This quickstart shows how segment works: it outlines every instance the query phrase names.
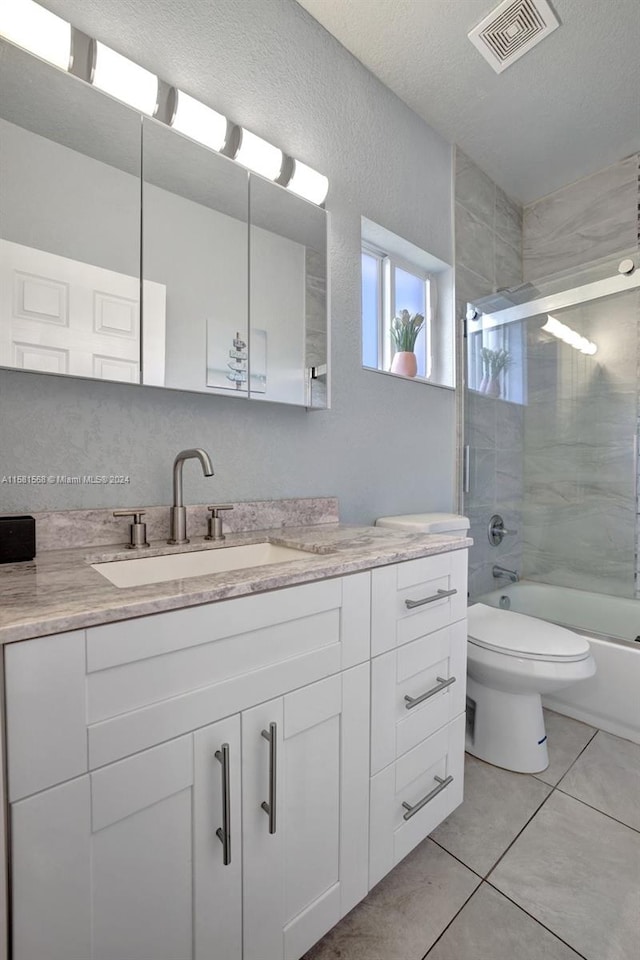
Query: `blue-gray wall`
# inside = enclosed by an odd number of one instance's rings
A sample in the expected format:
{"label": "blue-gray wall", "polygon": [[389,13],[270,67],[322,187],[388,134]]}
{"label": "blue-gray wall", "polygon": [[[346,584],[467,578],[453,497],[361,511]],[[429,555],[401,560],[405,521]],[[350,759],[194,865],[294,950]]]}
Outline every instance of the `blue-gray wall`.
{"label": "blue-gray wall", "polygon": [[295,408],[98,382],[83,382],[16,372],[0,372],[0,474],[130,474],[132,483],[125,487],[0,485],[0,512],[119,505],[168,503],[171,495],[171,462],[178,449],[199,444],[210,451],[216,468],[214,480],[203,480],[195,466],[187,467],[187,498],[194,502],[337,494],[345,521],[369,521],[381,514],[452,509],[455,430],[454,393],[361,370],[360,360],[360,216],[365,215],[445,261],[452,262],[451,147],[367,71],[292,0],[180,0],[47,0],[46,5],[78,26],[228,115],[329,176],[332,396],[332,410],[311,413]]}

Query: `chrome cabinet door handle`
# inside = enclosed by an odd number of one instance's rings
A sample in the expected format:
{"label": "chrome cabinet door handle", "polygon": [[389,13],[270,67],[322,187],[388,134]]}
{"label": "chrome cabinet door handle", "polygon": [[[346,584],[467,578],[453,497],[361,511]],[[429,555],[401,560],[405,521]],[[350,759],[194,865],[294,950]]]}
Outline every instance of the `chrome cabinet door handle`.
{"label": "chrome cabinet door handle", "polygon": [[448,680],[437,676],[437,685],[416,698],[406,695],[404,697],[406,709],[409,710],[430,698],[451,685],[456,681],[456,677],[450,677]]}
{"label": "chrome cabinet door handle", "polygon": [[277,725],[274,721],[269,724],[269,730],[261,730],[261,736],[269,742],[269,800],[261,802],[261,808],[268,814],[269,820],[269,834],[276,834],[276,778],[277,748]]}
{"label": "chrome cabinet door handle", "polygon": [[403,816],[403,820],[408,820],[412,817],[452,782],[454,778],[448,775],[445,779],[436,776],[433,778],[437,781],[438,785],[413,806],[407,802],[402,803],[403,808],[407,811]]}
{"label": "chrome cabinet door handle", "polygon": [[409,599],[405,600],[405,604],[408,609],[412,609],[445,598],[453,596],[457,594],[457,589],[446,590],[438,589],[435,595],[418,600],[411,600]]}
{"label": "chrome cabinet door handle", "polygon": [[231,825],[230,818],[231,814],[230,795],[230,755],[228,743],[223,743],[220,750],[215,752],[215,757],[220,763],[222,767],[222,809],[223,825],[216,830],[216,834],[223,846],[223,864],[228,866],[231,862]]}

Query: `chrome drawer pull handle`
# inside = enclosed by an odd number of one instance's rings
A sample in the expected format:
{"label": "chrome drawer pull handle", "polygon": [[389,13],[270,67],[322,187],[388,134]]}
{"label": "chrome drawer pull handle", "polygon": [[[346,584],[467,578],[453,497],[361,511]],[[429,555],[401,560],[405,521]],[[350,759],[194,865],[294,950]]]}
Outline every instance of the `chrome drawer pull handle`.
{"label": "chrome drawer pull handle", "polygon": [[437,685],[420,696],[416,698],[406,695],[404,697],[406,709],[409,710],[430,698],[451,685],[456,681],[456,677],[450,677],[448,680],[437,676]]}
{"label": "chrome drawer pull handle", "polygon": [[277,751],[277,725],[274,721],[269,724],[269,730],[261,730],[261,736],[269,742],[269,800],[261,802],[261,808],[268,814],[269,820],[269,834],[276,834],[276,773]]}
{"label": "chrome drawer pull handle", "polygon": [[231,862],[231,823],[230,818],[231,814],[230,795],[229,756],[229,744],[225,743],[221,745],[221,750],[215,751],[215,758],[221,763],[222,769],[222,805],[223,827],[216,829],[216,834],[223,846],[223,864],[228,866]]}
{"label": "chrome drawer pull handle", "polygon": [[407,802],[403,802],[402,805],[407,811],[403,816],[403,820],[408,820],[423,808],[429,802],[449,785],[455,779],[451,776],[447,776],[444,780],[436,775],[434,778],[439,785],[433,789],[416,804],[412,805]]}
{"label": "chrome drawer pull handle", "polygon": [[446,590],[438,589],[435,595],[418,600],[405,600],[405,604],[408,609],[412,609],[445,598],[453,596],[457,594],[457,589]]}

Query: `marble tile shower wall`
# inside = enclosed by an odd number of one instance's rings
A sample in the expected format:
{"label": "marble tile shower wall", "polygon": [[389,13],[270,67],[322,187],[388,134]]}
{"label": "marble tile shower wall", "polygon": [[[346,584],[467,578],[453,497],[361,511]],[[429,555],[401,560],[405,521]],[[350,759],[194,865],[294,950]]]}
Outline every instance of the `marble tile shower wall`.
{"label": "marble tile shower wall", "polygon": [[525,207],[523,213],[523,278],[528,282],[547,278],[558,273],[578,268],[604,258],[633,253],[638,250],[638,154],[608,167],[587,178],[575,182]]}
{"label": "marble tile shower wall", "polygon": [[564,310],[561,320],[599,345],[595,357],[586,356],[540,331],[544,318],[531,319],[527,324],[529,393],[525,416],[524,572],[527,577],[583,590],[622,596],[634,596],[637,500],[634,437],[637,427],[637,351],[640,293],[636,290]]}
{"label": "marble tile shower wall", "polygon": [[[525,409],[524,500],[524,575],[582,589],[629,596],[640,595],[640,544],[636,538],[640,522],[640,467],[633,441],[639,432],[638,387],[640,380],[640,293],[636,291],[574,309],[562,319],[600,345],[596,357],[581,357],[573,350],[540,334],[540,321],[528,323],[528,403]],[[638,252],[640,233],[640,193],[639,160],[637,156],[618,163],[525,208],[523,222],[524,279],[537,281],[606,257],[615,257]]]}
{"label": "marble tile shower wall", "polygon": [[[491,571],[495,562],[520,571],[522,564],[523,435],[523,406],[467,391],[465,418],[466,430],[465,442],[470,446],[470,492],[465,498],[465,508],[470,518],[474,545],[470,550],[469,590],[472,598],[497,586]],[[517,286],[522,282],[522,209],[460,151],[456,149],[455,184],[456,286],[456,315],[463,318],[467,302],[476,300],[501,288]],[[490,518],[496,511],[503,516],[508,528],[519,530],[517,535],[507,537],[497,549],[489,544],[487,530]]]}

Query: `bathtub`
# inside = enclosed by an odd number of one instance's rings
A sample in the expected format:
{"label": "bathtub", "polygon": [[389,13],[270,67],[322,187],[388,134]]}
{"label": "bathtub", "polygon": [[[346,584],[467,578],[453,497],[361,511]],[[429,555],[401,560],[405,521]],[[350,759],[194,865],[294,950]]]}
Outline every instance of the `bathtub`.
{"label": "bathtub", "polygon": [[640,635],[640,602],[632,599],[613,597],[527,581],[514,584],[509,584],[479,597],[475,601],[498,607],[502,598],[507,598],[511,610],[563,625],[585,636],[589,642],[597,667],[596,676],[559,691],[554,696],[543,698],[543,704],[549,708],[640,744],[640,642],[635,641]]}

